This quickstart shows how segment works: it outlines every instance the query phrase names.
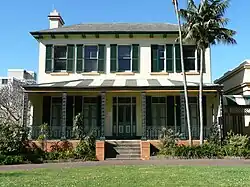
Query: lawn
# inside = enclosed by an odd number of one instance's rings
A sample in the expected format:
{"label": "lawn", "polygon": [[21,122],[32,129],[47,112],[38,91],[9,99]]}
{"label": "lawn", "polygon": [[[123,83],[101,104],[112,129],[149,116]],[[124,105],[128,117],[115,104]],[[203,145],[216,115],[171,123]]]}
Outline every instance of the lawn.
{"label": "lawn", "polygon": [[96,186],[100,187],[109,186],[115,187],[150,186],[217,186],[250,186],[250,168],[244,167],[195,167],[173,166],[106,166],[95,166],[91,167],[72,168],[58,169],[38,169],[27,171],[0,172],[0,186],[9,187],[17,186],[19,187],[23,186],[46,187],[54,186],[52,187],[89,186],[87,187]]}

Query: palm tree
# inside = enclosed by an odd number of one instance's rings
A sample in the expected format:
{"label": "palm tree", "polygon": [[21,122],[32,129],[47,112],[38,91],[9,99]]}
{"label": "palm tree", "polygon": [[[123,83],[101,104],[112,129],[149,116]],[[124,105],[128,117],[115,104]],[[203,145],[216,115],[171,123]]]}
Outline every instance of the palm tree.
{"label": "palm tree", "polygon": [[174,6],[177,19],[179,28],[179,38],[180,48],[181,62],[181,66],[183,77],[184,92],[185,100],[186,115],[187,119],[188,132],[189,140],[189,145],[192,145],[192,137],[191,132],[190,117],[189,106],[188,97],[187,84],[185,71],[184,66],[183,52],[182,37],[181,25],[179,11],[178,4],[178,0],[172,0]]}
{"label": "palm tree", "polygon": [[203,66],[205,63],[205,55],[206,49],[210,47],[210,45],[215,45],[220,43],[227,44],[236,44],[236,40],[232,37],[237,33],[230,29],[225,28],[229,20],[224,17],[226,9],[229,7],[230,0],[201,0],[201,2],[197,7],[193,0],[189,0],[187,9],[180,9],[180,15],[185,21],[183,28],[184,37],[184,41],[194,41],[197,46],[197,49],[201,51],[200,72],[199,94],[200,126],[200,144],[203,144],[203,120],[202,99],[202,95],[203,75],[204,71],[203,70]]}

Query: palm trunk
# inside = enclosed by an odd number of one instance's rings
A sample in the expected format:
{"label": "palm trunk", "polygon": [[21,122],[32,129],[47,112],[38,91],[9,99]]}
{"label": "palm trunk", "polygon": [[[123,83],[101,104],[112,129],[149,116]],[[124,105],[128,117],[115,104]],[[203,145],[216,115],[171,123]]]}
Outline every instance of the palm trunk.
{"label": "palm trunk", "polygon": [[199,107],[200,113],[199,111],[200,127],[200,145],[202,145],[204,140],[203,125],[204,124],[203,121],[203,103],[202,99],[203,91],[203,66],[205,59],[205,48],[203,48],[201,49],[202,55],[200,63],[200,75],[199,92]]}
{"label": "palm trunk", "polygon": [[188,97],[187,84],[185,71],[184,66],[183,52],[182,37],[181,26],[180,17],[178,9],[178,4],[177,0],[173,0],[173,4],[174,4],[175,11],[177,18],[179,29],[179,34],[180,46],[181,62],[181,66],[183,77],[184,90],[185,100],[186,111],[187,123],[188,128],[189,144],[191,147],[192,143],[192,137],[191,132],[190,117],[189,106]]}

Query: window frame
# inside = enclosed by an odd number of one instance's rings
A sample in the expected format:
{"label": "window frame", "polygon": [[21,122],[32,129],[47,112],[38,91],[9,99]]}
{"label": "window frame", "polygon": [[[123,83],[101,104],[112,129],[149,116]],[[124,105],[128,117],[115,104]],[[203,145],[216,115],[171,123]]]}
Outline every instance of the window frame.
{"label": "window frame", "polygon": [[[156,125],[153,123],[154,120],[152,119],[156,119],[153,117],[153,110],[154,106],[160,105],[164,105],[165,109],[165,118],[164,116],[165,123],[164,127],[168,127],[167,120],[168,120],[168,116],[166,115],[168,115],[167,108],[167,96],[152,96],[151,99],[151,110],[152,126],[155,126],[159,127],[159,125],[160,124]],[[153,102],[153,98],[158,98],[156,99],[163,98],[165,99],[165,103],[157,102]],[[157,115],[156,120],[158,121],[163,117],[159,116],[158,116]],[[160,127],[163,127],[162,124]],[[157,118],[158,117],[159,117],[159,119]]]}
{"label": "window frame", "polygon": [[[163,70],[159,71],[158,71],[159,73],[163,73],[167,72],[168,73],[173,73],[171,72],[175,73],[176,71],[176,66],[175,62],[176,64],[175,51],[175,44],[173,43],[161,43],[157,44],[151,44],[150,50],[153,50],[151,49],[152,45],[162,46],[164,47],[164,66]],[[172,47],[172,51],[173,49],[172,54],[173,52],[172,56],[174,57],[170,58],[167,58],[167,50],[166,45],[171,45]],[[167,70],[167,60],[173,60],[173,71],[169,72]],[[158,72],[151,71],[152,70],[152,66],[150,71],[151,73],[156,73]],[[158,50],[160,49],[157,49],[157,55],[159,52]]]}
{"label": "window frame", "polygon": [[[131,44],[117,44],[117,50],[116,52],[117,60],[116,64],[117,70],[116,72],[126,72],[124,73],[129,72],[133,72],[132,66],[133,64],[133,55],[132,57],[133,53],[133,45]],[[130,46],[130,70],[120,71],[119,68],[119,46]]]}
{"label": "window frame", "polygon": [[[53,61],[52,64],[52,68],[54,73],[61,72],[67,72],[67,66],[68,48],[67,44],[55,44],[57,45],[53,45],[52,50],[52,57]],[[55,70],[55,47],[66,47],[66,55],[65,59],[66,63],[65,70]],[[64,60],[63,58],[61,59],[60,57],[59,60]],[[74,43],[73,45],[75,46]]]}
{"label": "window frame", "polygon": [[[185,72],[198,72],[198,53],[197,46],[193,45],[191,45],[185,44],[187,45],[183,45],[183,51],[184,65],[185,67],[185,59],[190,60],[188,59],[193,59],[194,58],[195,68],[194,70],[185,70]],[[184,50],[185,46],[194,46],[195,48],[195,52],[194,57],[187,57],[186,59],[184,56]]]}
{"label": "window frame", "polygon": [[9,81],[9,80],[5,78],[1,80],[1,84],[3,85],[7,85]]}
{"label": "window frame", "polygon": [[[83,44],[82,52],[83,56],[82,69],[83,72],[86,73],[97,73],[98,71],[99,56],[99,45],[97,44]],[[97,66],[96,65],[97,69],[94,71],[85,71],[85,59],[86,61],[85,52],[85,47],[89,47],[92,46],[96,46],[97,48],[97,55],[96,59],[92,59],[90,58],[87,60],[96,60]]]}

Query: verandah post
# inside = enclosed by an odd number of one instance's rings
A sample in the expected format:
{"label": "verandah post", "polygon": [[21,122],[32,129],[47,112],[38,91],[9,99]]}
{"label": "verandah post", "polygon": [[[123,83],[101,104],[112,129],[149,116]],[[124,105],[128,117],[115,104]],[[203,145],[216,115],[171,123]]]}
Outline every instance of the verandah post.
{"label": "verandah post", "polygon": [[146,134],[146,96],[145,92],[142,92],[141,95],[142,111],[141,109],[142,124],[142,140],[146,140],[147,139]]}
{"label": "verandah post", "polygon": [[106,94],[107,93],[103,92],[101,94],[101,131],[100,138],[101,140],[105,140],[104,129],[105,121],[105,117],[106,105],[105,107],[106,103]]}
{"label": "verandah post", "polygon": [[181,120],[181,135],[182,133],[186,140],[188,138],[187,133],[187,128],[186,117],[185,102],[185,98],[184,93],[181,93],[180,96],[180,104]]}
{"label": "verandah post", "polygon": [[66,115],[67,99],[67,93],[63,93],[62,96],[62,118],[61,133],[61,139],[64,140],[66,139]]}

